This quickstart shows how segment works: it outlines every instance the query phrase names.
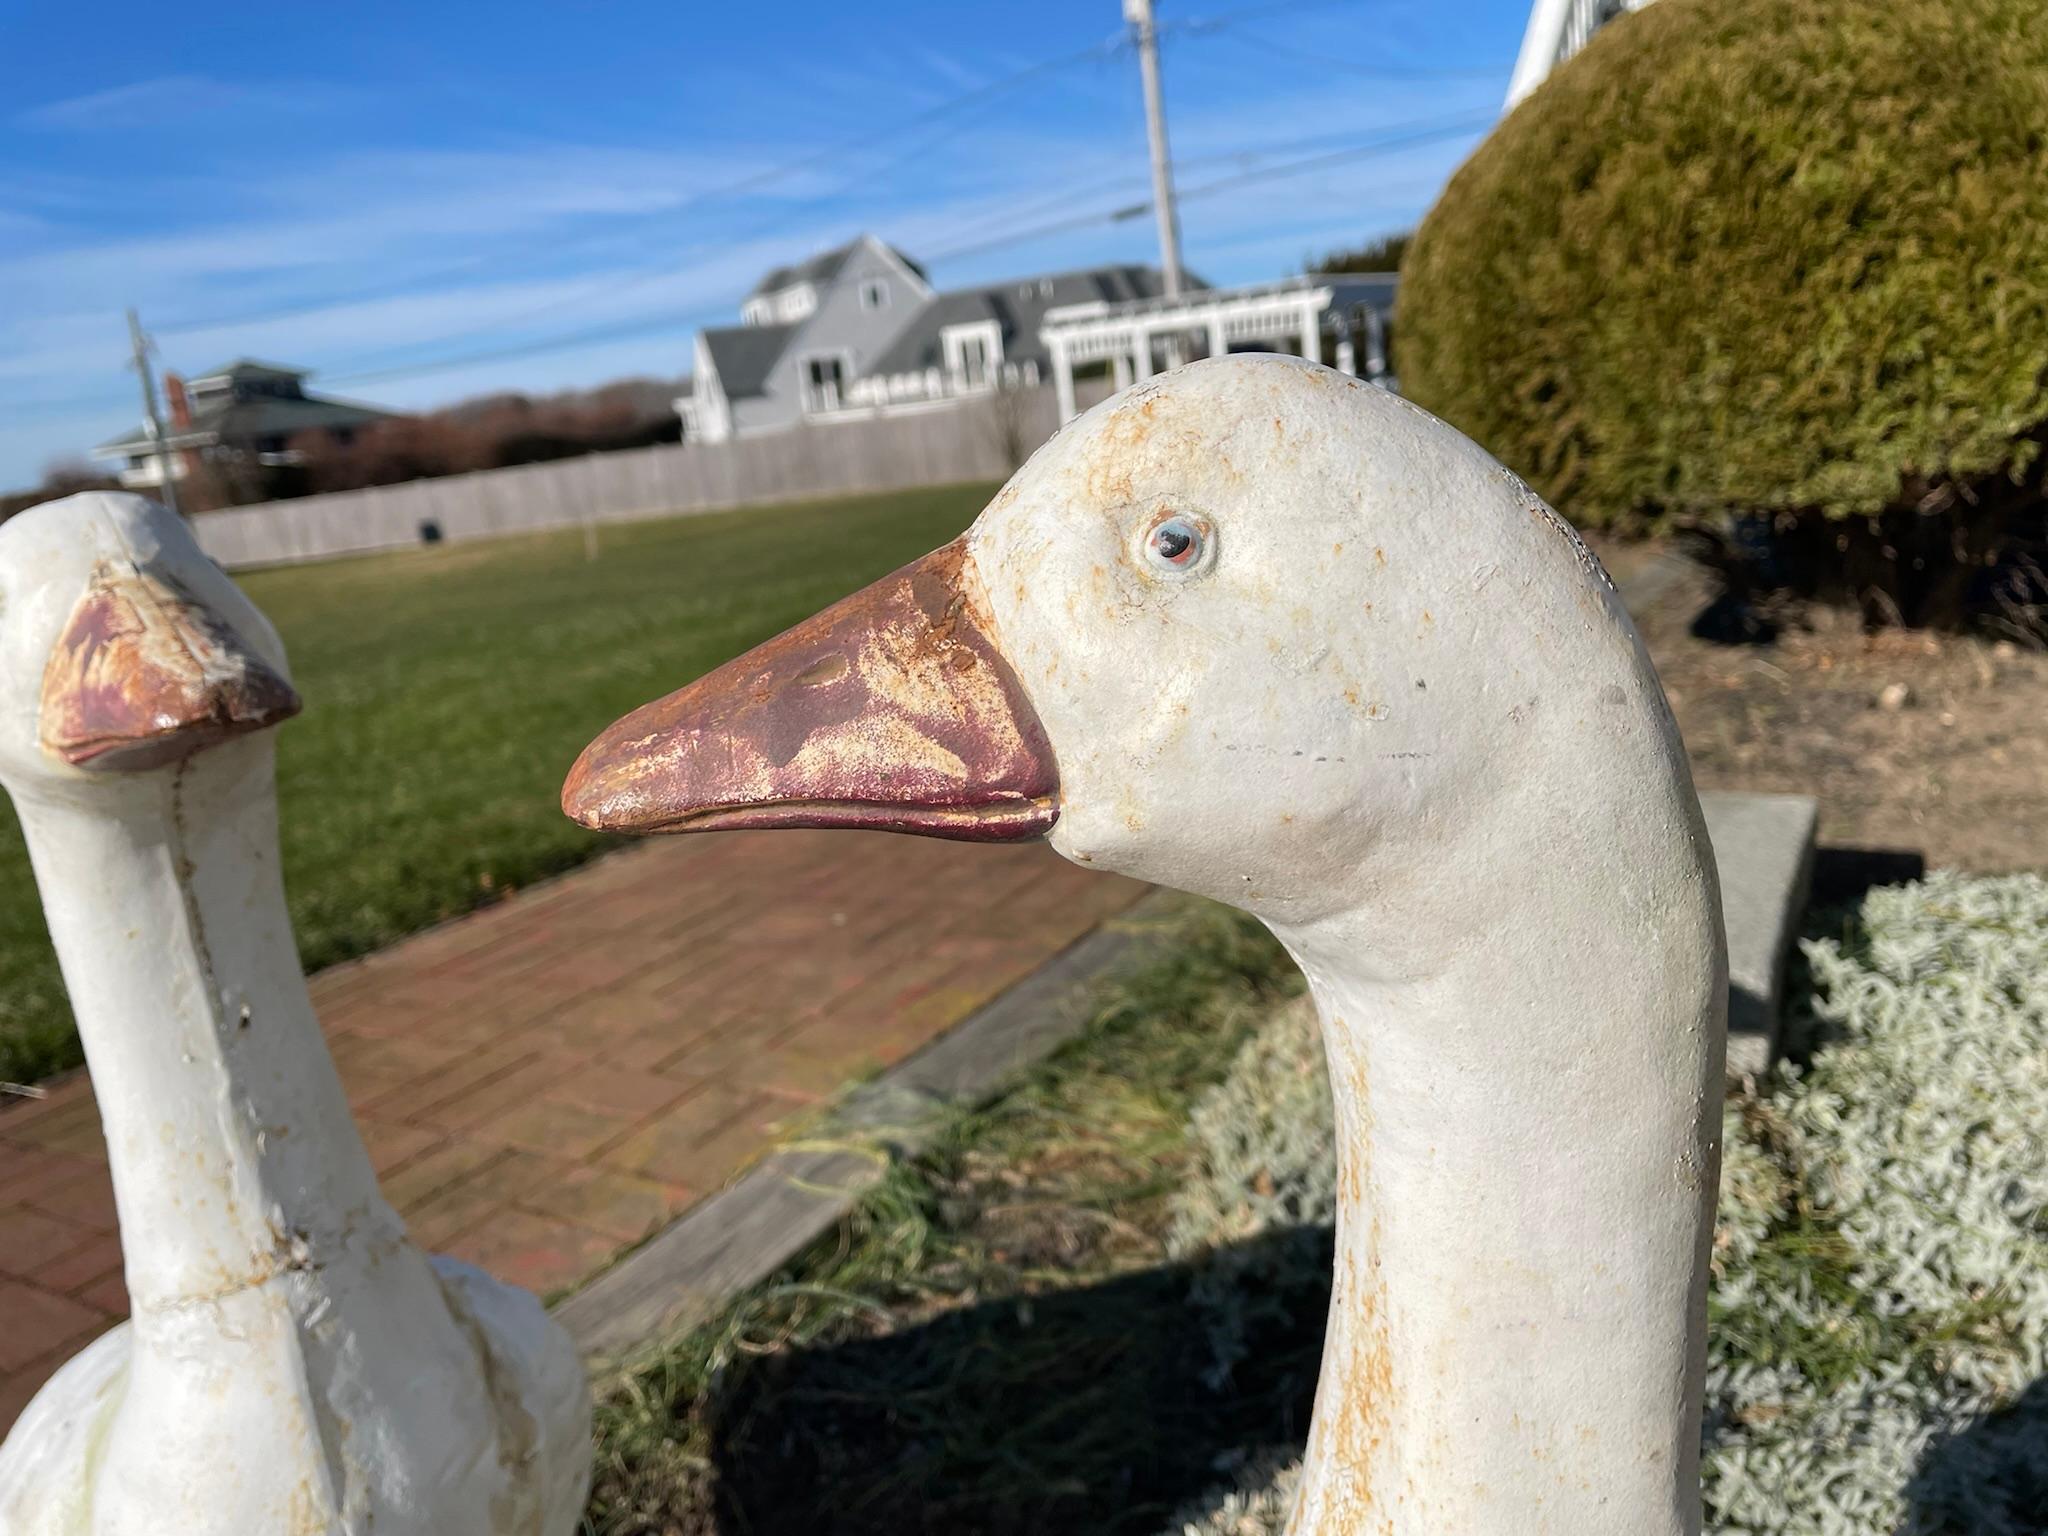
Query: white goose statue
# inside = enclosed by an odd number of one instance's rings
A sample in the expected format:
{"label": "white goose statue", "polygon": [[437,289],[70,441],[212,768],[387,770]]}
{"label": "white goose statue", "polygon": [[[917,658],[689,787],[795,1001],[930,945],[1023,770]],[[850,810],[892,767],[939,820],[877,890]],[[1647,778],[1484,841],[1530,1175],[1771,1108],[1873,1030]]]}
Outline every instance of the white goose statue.
{"label": "white goose statue", "polygon": [[1556,513],[1475,445],[1400,398],[1297,359],[1243,356],[1191,365],[1127,390],[1061,431],[1003,488],[964,537],[606,731],[571,772],[564,807],[587,825],[648,832],[796,825],[880,827],[986,841],[1045,836],[1068,859],[1215,897],[1260,916],[1302,965],[1324,1022],[1340,1132],[1338,1256],[1321,1381],[1292,1531],[1297,1536],[1694,1536],[1700,1525],[1698,1458],[1710,1218],[1717,1181],[1725,971],[1713,864],[1681,745],[1651,665],[1600,566]]}
{"label": "white goose statue", "polygon": [[588,1390],[572,1345],[532,1298],[466,1266],[420,1254],[379,1192],[309,1001],[289,926],[278,862],[271,725],[298,711],[276,633],[169,513],[139,497],[89,494],[35,508],[0,526],[0,775],[21,819],[91,1070],[113,1175],[133,1317],[70,1361],[31,1402],[0,1450],[0,1536],[568,1536],[580,1513],[590,1468]]}

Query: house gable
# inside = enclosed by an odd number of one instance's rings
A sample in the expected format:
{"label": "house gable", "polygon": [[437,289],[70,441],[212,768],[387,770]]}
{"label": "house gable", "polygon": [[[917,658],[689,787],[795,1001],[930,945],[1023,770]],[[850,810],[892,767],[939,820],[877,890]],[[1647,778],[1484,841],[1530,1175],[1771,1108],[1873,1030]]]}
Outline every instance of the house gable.
{"label": "house gable", "polygon": [[870,265],[873,257],[893,266],[907,286],[929,298],[931,291],[922,270],[900,252],[866,232],[846,244],[815,255],[796,265],[776,268],[761,278],[742,305],[742,322],[751,325],[799,323],[816,313],[835,287]]}
{"label": "house gable", "polygon": [[932,293],[919,270],[883,242],[864,235],[840,251],[832,280],[818,286],[814,309],[792,328],[792,337],[767,376],[763,393],[775,403],[758,424],[764,427],[794,424],[803,416],[816,360],[836,360],[838,376],[848,382],[868,375],[897,336],[924,308]]}

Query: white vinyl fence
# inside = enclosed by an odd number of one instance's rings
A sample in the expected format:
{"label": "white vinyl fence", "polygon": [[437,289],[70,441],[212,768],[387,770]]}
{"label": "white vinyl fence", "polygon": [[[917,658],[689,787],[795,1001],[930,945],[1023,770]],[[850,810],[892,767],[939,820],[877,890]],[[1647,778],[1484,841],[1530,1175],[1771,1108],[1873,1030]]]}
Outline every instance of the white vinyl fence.
{"label": "white vinyl fence", "polygon": [[984,398],[924,413],[806,425],[783,433],[722,443],[666,445],[274,502],[195,515],[192,526],[207,553],[230,570],[419,546],[435,539],[457,541],[669,516],[766,503],[1004,477],[1056,427],[1058,411],[1048,388]]}

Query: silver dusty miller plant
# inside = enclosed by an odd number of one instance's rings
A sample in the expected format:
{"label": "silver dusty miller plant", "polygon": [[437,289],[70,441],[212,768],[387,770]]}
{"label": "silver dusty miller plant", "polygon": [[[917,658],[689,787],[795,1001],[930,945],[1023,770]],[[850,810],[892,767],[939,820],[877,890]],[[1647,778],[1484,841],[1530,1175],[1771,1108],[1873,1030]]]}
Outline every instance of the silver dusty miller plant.
{"label": "silver dusty miller plant", "polygon": [[1276,1312],[1286,1291],[1303,1277],[1277,1273],[1295,1251],[1248,1245],[1243,1240],[1287,1228],[1329,1226],[1336,1211],[1331,1095],[1313,1002],[1297,997],[1243,1045],[1224,1080],[1201,1097],[1191,1111],[1189,1135],[1199,1152],[1200,1175],[1176,1191],[1168,1237],[1169,1254],[1178,1259],[1207,1255],[1195,1271],[1191,1300],[1202,1313],[1213,1358],[1205,1376],[1212,1387],[1222,1388],[1247,1352],[1247,1332],[1260,1317]]}
{"label": "silver dusty miller plant", "polygon": [[[1794,1003],[1793,1042],[1808,1065],[1781,1067],[1757,1094],[1732,1098],[1724,1122],[1724,1169],[1715,1247],[1703,1476],[1709,1528],[1719,1536],[2033,1536],[2048,1532],[2048,880],[1944,875],[1868,895],[1848,938],[1806,943],[1811,992]],[[1329,1100],[1312,1013],[1290,1007],[1246,1046],[1227,1078],[1197,1104],[1191,1126],[1200,1172],[1177,1197],[1171,1244],[1186,1256],[1287,1223],[1328,1221],[1335,1201]],[[1271,1452],[1249,1458],[1232,1487],[1176,1520],[1172,1530],[1196,1536],[1262,1536],[1283,1530],[1294,1480]],[[1197,1283],[1221,1381],[1239,1358],[1266,1279],[1228,1256]]]}

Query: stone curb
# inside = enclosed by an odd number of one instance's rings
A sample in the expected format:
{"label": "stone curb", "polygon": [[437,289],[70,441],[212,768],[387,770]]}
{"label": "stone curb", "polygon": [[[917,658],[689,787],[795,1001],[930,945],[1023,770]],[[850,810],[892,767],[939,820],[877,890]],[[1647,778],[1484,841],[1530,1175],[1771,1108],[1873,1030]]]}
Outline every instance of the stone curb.
{"label": "stone curb", "polygon": [[982,1102],[1077,1034],[1086,1023],[1085,1001],[1095,983],[1139,959],[1152,943],[1151,922],[1178,896],[1155,889],[887,1073],[854,1091],[807,1137],[764,1158],[723,1191],[699,1203],[552,1310],[588,1359],[622,1360],[649,1343],[700,1322],[733,1295],[773,1273],[831,1230],[887,1171],[890,1160],[922,1149],[953,1114]]}
{"label": "stone curb", "polygon": [[1814,865],[1817,802],[1808,796],[1710,792],[1700,797],[1719,871],[1729,970],[1728,1076],[1759,1078],[1776,1059],[1787,962],[1805,914]]}
{"label": "stone curb", "polygon": [[[1719,871],[1730,980],[1727,1070],[1730,1079],[1761,1077],[1777,1059],[1786,968],[1792,945],[1800,930],[1811,887],[1816,849],[1817,802],[1809,796],[1710,792],[1699,795]],[[1698,573],[1697,564],[1667,548],[1616,588],[1630,615],[1640,617]]]}

